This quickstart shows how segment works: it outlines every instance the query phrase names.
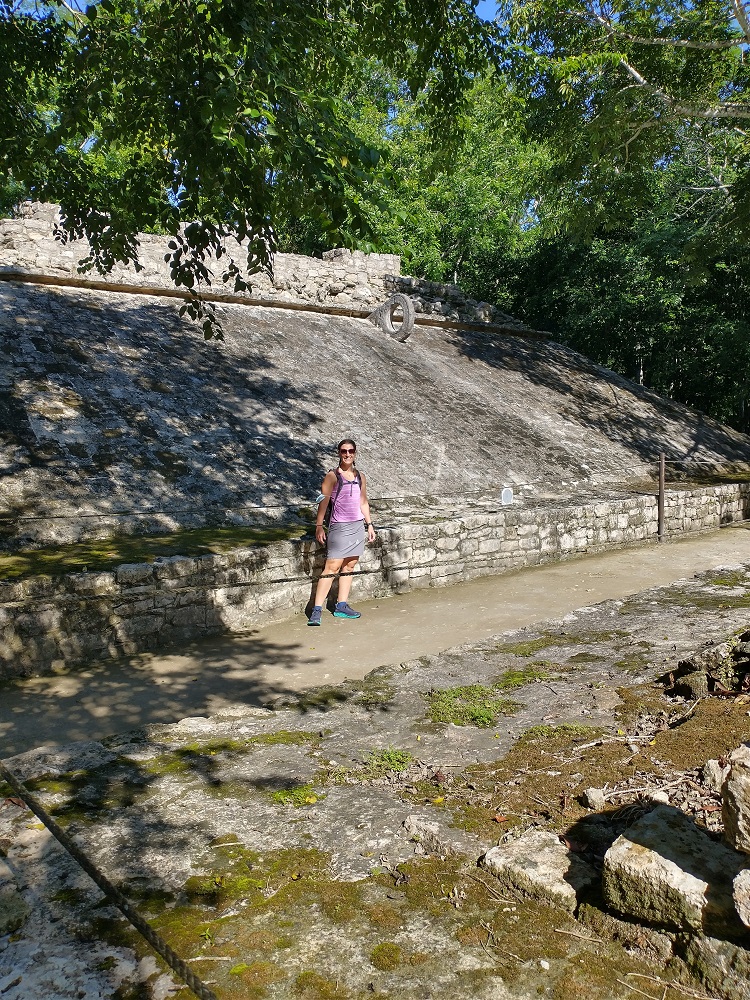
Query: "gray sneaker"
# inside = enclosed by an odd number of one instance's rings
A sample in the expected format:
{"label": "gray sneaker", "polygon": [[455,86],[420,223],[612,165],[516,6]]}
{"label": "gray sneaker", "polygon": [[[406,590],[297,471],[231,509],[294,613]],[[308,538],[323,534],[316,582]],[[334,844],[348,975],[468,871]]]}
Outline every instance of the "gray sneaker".
{"label": "gray sneaker", "polygon": [[361,613],[352,608],[347,602],[338,602],[333,613],[335,617],[351,619],[356,619],[361,617]]}
{"label": "gray sneaker", "polygon": [[313,609],[307,622],[308,626],[321,626],[322,606],[315,606]]}

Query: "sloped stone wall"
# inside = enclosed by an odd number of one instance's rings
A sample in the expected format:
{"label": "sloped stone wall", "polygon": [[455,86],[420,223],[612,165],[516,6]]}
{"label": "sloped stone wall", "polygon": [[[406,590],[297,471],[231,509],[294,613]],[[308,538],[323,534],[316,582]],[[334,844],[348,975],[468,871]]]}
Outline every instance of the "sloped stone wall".
{"label": "sloped stone wall", "polygon": [[[72,664],[146,650],[213,633],[237,633],[302,611],[310,600],[313,583],[323,563],[319,547],[311,538],[201,557],[172,557],[145,564],[122,565],[112,572],[73,573],[54,580],[39,578],[0,584],[0,677],[22,676]],[[657,529],[657,498],[639,495],[498,509],[497,501],[477,503],[458,516],[445,506],[380,528],[376,544],[365,551],[356,585],[357,597],[380,597],[419,588],[435,587],[604,549],[655,540]],[[712,529],[747,517],[750,511],[750,483],[668,493],[665,508],[667,534]],[[386,511],[376,511],[375,521],[387,525]]]}

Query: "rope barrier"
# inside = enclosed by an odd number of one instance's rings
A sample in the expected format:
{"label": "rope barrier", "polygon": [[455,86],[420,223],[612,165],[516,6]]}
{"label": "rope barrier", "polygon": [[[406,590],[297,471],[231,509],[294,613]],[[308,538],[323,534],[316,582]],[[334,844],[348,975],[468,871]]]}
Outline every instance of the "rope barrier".
{"label": "rope barrier", "polygon": [[[14,515],[4,512],[0,514],[0,524],[13,524],[37,521],[60,520],[97,519],[123,517],[144,518],[162,515],[171,516],[185,514],[196,515],[196,505],[188,508],[119,509],[110,511],[78,512],[71,514],[50,513],[29,515],[25,514]],[[315,502],[305,497],[290,502],[274,504],[246,504],[234,507],[216,506],[204,506],[200,508],[201,513],[243,513],[253,511],[267,511],[290,510],[301,507],[315,507]],[[495,492],[501,493],[508,485],[493,485],[475,489],[448,493],[448,497],[463,498]],[[370,503],[387,503],[424,502],[424,495],[414,495],[370,497]],[[516,490],[530,489],[545,482],[544,478],[538,478],[525,483],[513,483],[510,488]],[[698,466],[712,469],[720,474],[720,468],[715,462],[690,462],[690,467]],[[683,464],[683,459],[667,459],[664,464],[678,466]],[[640,493],[639,489],[628,491]],[[438,493],[425,495],[441,496]],[[731,471],[723,474],[731,475]]]}
{"label": "rope barrier", "polygon": [[[143,510],[119,510],[69,514],[12,515],[0,512],[0,523],[15,523],[29,521],[121,517],[147,517],[157,515],[196,514],[196,506],[189,508],[158,508]],[[253,511],[290,510],[301,507],[316,507],[315,501],[304,498],[294,501],[281,504],[254,505],[250,504],[236,507],[206,506],[199,509],[204,513],[219,512],[227,513]],[[383,503],[424,502],[425,495],[406,495],[402,496],[370,497],[370,503]],[[446,496],[459,498],[496,492],[500,493],[508,486],[486,486],[477,490],[453,492]],[[530,483],[512,485],[511,489],[526,489],[543,480],[535,480]]]}
{"label": "rope barrier", "polygon": [[200,1000],[217,1000],[216,995],[205,985],[152,927],[145,920],[123,895],[75,844],[65,832],[30,794],[13,773],[0,760],[0,775],[13,791],[42,822],[53,836],[153,948]]}

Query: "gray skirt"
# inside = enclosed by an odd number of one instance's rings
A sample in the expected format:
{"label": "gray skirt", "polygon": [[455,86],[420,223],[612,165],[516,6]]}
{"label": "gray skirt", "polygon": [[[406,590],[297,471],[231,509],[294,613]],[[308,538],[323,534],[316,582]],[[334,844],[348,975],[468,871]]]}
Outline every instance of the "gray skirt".
{"label": "gray skirt", "polygon": [[333,522],[329,524],[327,535],[327,550],[326,555],[328,559],[343,559],[361,556],[364,551],[365,538],[364,519],[353,522]]}

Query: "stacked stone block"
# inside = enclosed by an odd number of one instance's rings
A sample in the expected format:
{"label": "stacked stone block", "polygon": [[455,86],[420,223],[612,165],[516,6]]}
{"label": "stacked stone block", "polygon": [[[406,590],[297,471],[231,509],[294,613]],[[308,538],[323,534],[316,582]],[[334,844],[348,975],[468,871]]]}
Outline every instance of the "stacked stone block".
{"label": "stacked stone block", "polygon": [[[78,271],[79,262],[89,254],[89,246],[86,240],[63,244],[55,238],[55,226],[58,219],[56,205],[29,205],[20,219],[0,219],[0,270],[63,278],[86,279],[143,288],[161,289],[173,287],[164,259],[169,238],[146,234],[139,234],[139,259],[141,271],[118,264],[106,277],[92,271],[83,274]],[[367,308],[383,301],[388,295],[384,283],[385,275],[400,274],[400,256],[391,254],[367,254],[339,249],[324,254],[322,259],[293,254],[275,254],[272,276],[254,275],[250,291],[236,294],[240,297]],[[226,239],[225,244],[228,255],[242,268],[248,251],[234,239]],[[224,286],[220,276],[225,269],[226,258],[215,264],[216,281],[208,291],[234,294],[232,286]]]}
{"label": "stacked stone block", "polygon": [[[238,633],[303,610],[311,598],[313,582],[322,566],[322,553],[311,537],[213,555],[161,558],[150,564],[121,565],[111,572],[71,573],[56,579],[40,578],[0,583],[0,677],[20,676],[72,664],[167,646],[200,636],[220,632]],[[379,597],[427,587],[437,587],[590,552],[656,540],[658,506],[654,496],[637,495],[605,499],[469,510],[457,514],[422,509],[419,520],[398,519],[378,532],[376,544],[365,551],[356,585],[357,597]],[[712,529],[746,517],[750,504],[749,483],[668,493],[665,508],[667,534]]]}

